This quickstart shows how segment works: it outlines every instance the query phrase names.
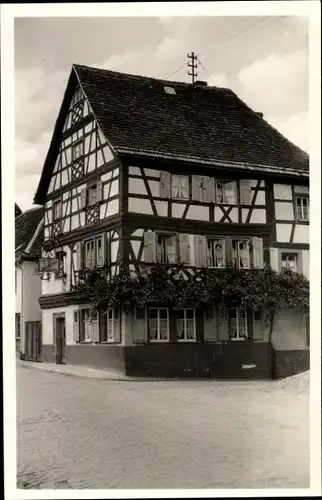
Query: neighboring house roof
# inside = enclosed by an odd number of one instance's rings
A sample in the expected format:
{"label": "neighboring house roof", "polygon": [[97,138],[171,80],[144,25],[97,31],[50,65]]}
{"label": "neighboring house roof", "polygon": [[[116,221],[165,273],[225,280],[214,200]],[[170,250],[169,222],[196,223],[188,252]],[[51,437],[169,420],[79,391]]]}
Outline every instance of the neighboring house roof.
{"label": "neighboring house roof", "polygon": [[[266,167],[267,171],[307,176],[309,169],[309,155],[290,142],[257,113],[252,110],[231,90],[212,86],[200,86],[179,82],[174,82],[104,70],[75,64],[72,69],[55,129],[36,196],[35,201],[40,200],[49,183],[43,177],[51,176],[67,109],[76,86],[80,83],[99,125],[116,154],[127,154],[145,157],[170,159],[224,167],[232,166],[248,169]],[[172,87],[175,91],[175,95],[166,93],[164,87]]]}
{"label": "neighboring house roof", "polygon": [[44,212],[43,207],[37,207],[24,212],[15,219],[15,257],[22,257],[25,255],[36,258],[37,254],[41,252],[41,246],[44,236],[43,224]]}
{"label": "neighboring house roof", "polygon": [[22,211],[18,205],[17,204],[16,202],[15,204],[15,217],[16,217],[22,213]]}

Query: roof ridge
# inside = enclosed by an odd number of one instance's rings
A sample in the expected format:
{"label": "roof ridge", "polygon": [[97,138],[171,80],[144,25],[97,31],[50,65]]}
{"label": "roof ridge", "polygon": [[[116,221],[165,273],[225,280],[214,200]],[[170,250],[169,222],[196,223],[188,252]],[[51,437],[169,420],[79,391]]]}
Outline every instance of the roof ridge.
{"label": "roof ridge", "polygon": [[[79,68],[94,71],[99,71],[108,74],[118,76],[118,75],[123,76],[145,80],[149,80],[165,84],[180,85],[190,88],[194,85],[192,83],[173,80],[169,80],[162,78],[153,77],[145,75],[136,74],[116,71],[104,68],[100,68],[96,66],[80,65],[82,64],[73,63],[73,66],[77,72],[77,68]],[[214,85],[210,85],[207,81],[207,85],[202,87],[204,89],[209,89],[224,90],[232,92],[232,90],[226,87],[219,87]]]}

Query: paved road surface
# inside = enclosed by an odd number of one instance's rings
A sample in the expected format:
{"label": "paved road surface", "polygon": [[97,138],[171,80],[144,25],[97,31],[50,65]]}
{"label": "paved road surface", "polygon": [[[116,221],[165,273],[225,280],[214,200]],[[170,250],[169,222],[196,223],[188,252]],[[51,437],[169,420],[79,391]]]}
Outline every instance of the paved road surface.
{"label": "paved road surface", "polygon": [[302,393],[292,393],[277,388],[274,382],[189,381],[147,382],[132,382],[80,379],[18,366],[17,371],[18,463],[18,488],[258,488],[309,487],[309,433],[308,396]]}

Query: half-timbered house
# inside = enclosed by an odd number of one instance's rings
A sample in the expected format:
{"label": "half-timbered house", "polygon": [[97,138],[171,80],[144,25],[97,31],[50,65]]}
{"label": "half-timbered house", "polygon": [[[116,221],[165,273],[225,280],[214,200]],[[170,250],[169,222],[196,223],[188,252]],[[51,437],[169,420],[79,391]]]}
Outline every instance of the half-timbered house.
{"label": "half-timbered house", "polygon": [[[271,376],[271,358],[268,354],[268,332],[261,312],[231,309],[224,318],[215,309],[206,315],[201,308],[172,309],[170,303],[138,308],[129,313],[120,308],[102,312],[92,311],[88,296],[76,289],[80,270],[107,266],[112,277],[118,273],[120,261],[135,272],[141,263],[183,263],[188,274],[199,268],[263,268],[266,264],[277,270],[288,267],[309,276],[309,156],[290,142],[228,89],[207,86],[203,82],[192,84],[166,81],[73,65],[34,201],[45,206],[44,237],[57,243],[50,255],[60,261],[61,274],[43,273],[41,302],[43,325],[42,360],[96,366],[124,371],[128,374],[170,375],[201,374],[214,365],[214,374],[241,375],[247,372],[259,376]],[[305,317],[293,310],[284,310],[277,315],[272,336],[275,363],[294,371],[308,363],[308,338]]]}

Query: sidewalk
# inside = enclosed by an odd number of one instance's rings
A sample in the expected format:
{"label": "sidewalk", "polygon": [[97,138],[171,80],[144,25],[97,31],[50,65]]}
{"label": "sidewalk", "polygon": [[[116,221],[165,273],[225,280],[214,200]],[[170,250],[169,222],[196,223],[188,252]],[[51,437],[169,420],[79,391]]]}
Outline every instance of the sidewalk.
{"label": "sidewalk", "polygon": [[39,362],[25,361],[18,359],[17,363],[20,367],[33,369],[37,369],[43,371],[61,374],[68,376],[85,378],[107,380],[112,380],[135,381],[142,380],[144,379],[131,377],[116,372],[112,372],[105,370],[101,370],[88,367],[84,366],[70,365],[65,365],[43,362]]}

